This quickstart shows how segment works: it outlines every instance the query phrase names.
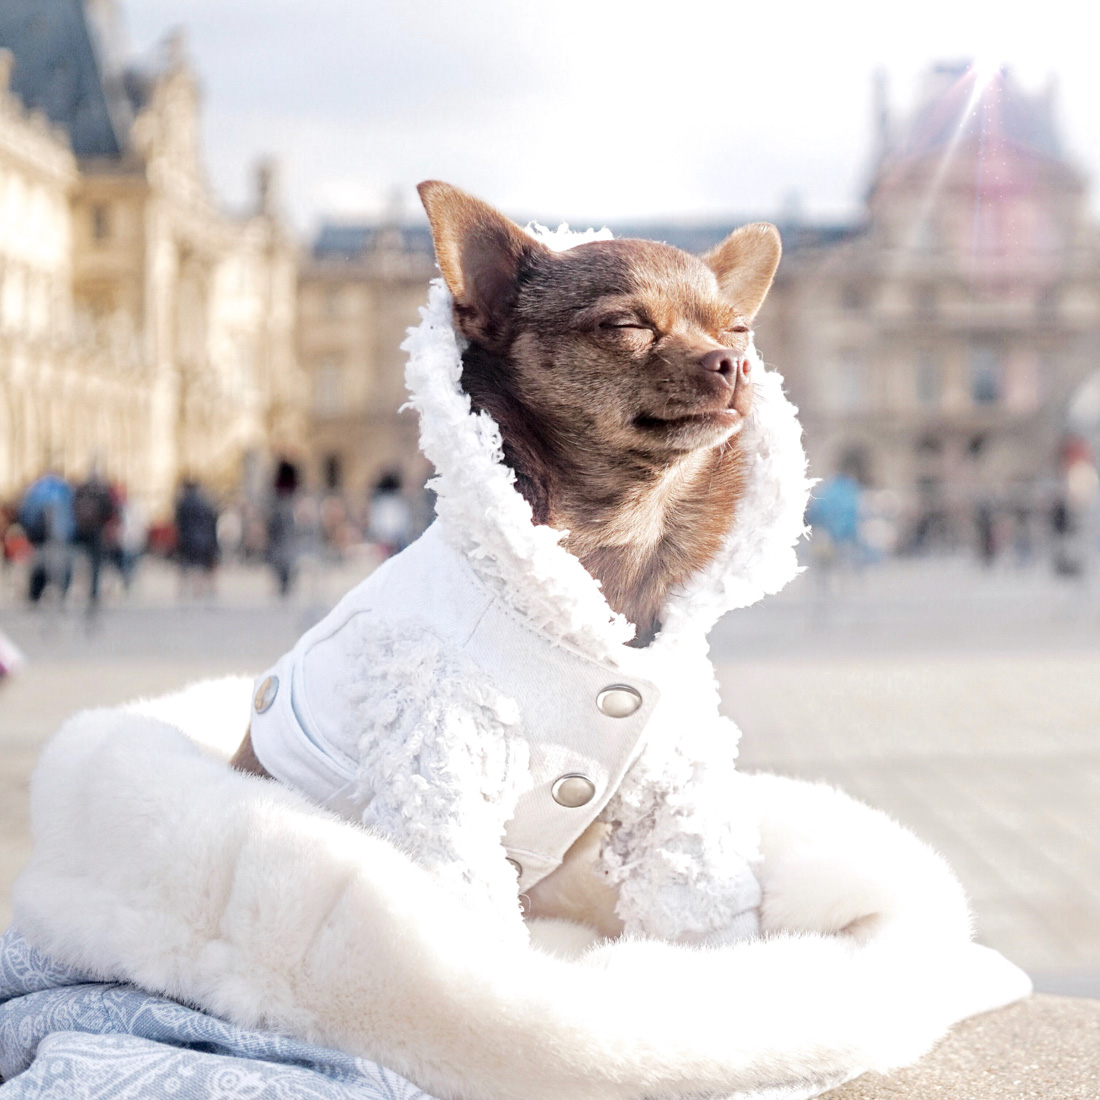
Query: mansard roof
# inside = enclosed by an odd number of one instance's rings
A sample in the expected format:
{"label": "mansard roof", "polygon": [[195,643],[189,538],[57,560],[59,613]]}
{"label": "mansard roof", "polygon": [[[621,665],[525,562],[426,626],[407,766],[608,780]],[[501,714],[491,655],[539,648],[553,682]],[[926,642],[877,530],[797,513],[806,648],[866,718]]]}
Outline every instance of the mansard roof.
{"label": "mansard roof", "polygon": [[119,157],[127,150],[130,104],[122,73],[113,72],[82,0],[1,0],[0,5],[0,47],[10,50],[15,57],[10,86],[28,109],[39,109],[68,132],[74,153],[83,157]]}
{"label": "mansard roof", "polygon": [[[327,223],[322,225],[312,247],[313,258],[324,261],[353,262],[363,259],[376,248],[386,247],[413,253],[434,254],[429,226],[417,224],[406,225]],[[678,222],[654,221],[614,223],[615,237],[659,240],[694,254],[707,251],[739,226],[760,218],[732,218],[702,222]],[[777,224],[783,238],[785,252],[835,243],[853,236],[860,227],[847,223],[811,224],[779,220]]]}
{"label": "mansard roof", "polygon": [[313,244],[312,252],[315,259],[351,262],[363,259],[375,249],[385,247],[404,252],[432,254],[433,249],[430,232],[427,225],[406,225],[396,226],[383,223],[371,224],[361,223],[324,223]]}
{"label": "mansard roof", "polygon": [[979,141],[1013,146],[1022,152],[1061,161],[1066,158],[1054,119],[1052,89],[1030,95],[1022,89],[1010,70],[1003,68],[987,75],[970,62],[936,64],[927,72],[918,105],[912,115],[887,137],[885,153],[888,159],[916,158],[939,152],[953,143]]}

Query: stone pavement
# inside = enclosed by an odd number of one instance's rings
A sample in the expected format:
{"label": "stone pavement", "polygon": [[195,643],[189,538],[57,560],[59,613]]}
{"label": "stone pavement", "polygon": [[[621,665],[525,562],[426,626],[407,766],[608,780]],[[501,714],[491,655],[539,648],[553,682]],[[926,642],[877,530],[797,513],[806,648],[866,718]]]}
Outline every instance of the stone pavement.
{"label": "stone pavement", "polygon": [[985,1014],[959,1024],[933,1051],[915,1065],[887,1075],[868,1074],[827,1094],[827,1100],[1096,1100],[1100,1095],[1100,1001],[1039,995],[996,1012]]}
{"label": "stone pavement", "polygon": [[805,576],[769,603],[723,620],[712,637],[726,709],[744,730],[741,765],[827,781],[890,813],[946,855],[973,899],[979,938],[1022,965],[1045,991],[1100,996],[1100,592],[1076,585],[1066,587],[1042,571],[984,573],[965,562],[891,563],[831,593],[823,593]]}
{"label": "stone pavement", "polygon": [[[726,709],[743,727],[742,764],[831,781],[897,817],[942,850],[975,900],[980,938],[1018,961],[1048,992],[1100,994],[1100,590],[1063,584],[1042,570],[982,572],[963,560],[890,563],[826,587],[805,576],[780,596],[722,621],[712,638]],[[177,606],[173,576],[154,562],[128,604],[111,598],[91,632],[78,611],[32,615],[0,591],[0,623],[31,658],[25,671],[0,690],[0,927],[8,923],[7,888],[27,854],[25,779],[41,744],[67,715],[82,707],[168,690],[201,676],[259,670],[286,649],[368,566],[361,562],[334,573],[314,570],[290,604],[274,603],[263,572],[227,570],[216,604]]]}

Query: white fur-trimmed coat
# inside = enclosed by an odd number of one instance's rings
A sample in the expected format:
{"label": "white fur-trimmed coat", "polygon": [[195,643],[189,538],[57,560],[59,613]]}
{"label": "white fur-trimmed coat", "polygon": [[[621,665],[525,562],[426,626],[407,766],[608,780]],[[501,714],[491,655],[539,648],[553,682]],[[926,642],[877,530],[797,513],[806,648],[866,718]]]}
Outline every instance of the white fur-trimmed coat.
{"label": "white fur-trimmed coat", "polygon": [[[91,712],[71,720],[48,749],[32,783],[34,854],[13,895],[18,926],[31,941],[63,962],[187,1000],[244,1026],[267,1026],[381,1061],[445,1100],[598,1100],[731,1095],[810,1096],[865,1069],[885,1069],[917,1057],[954,1021],[1025,995],[1028,979],[994,952],[972,945],[966,898],[942,859],[889,819],[826,787],[734,772],[737,729],[721,716],[705,636],[720,615],[780,589],[793,575],[807,487],[799,426],[776,375],[756,365],[747,488],[725,547],[707,570],[667,602],[658,638],[642,651],[625,645],[632,633],[552,529],[536,526],[501,457],[499,432],[487,415],[473,416],[459,384],[460,358],[445,288],[435,283],[422,325],[409,335],[409,390],[421,415],[422,447],[437,468],[438,525],[416,569],[396,562],[329,624],[351,632],[312,666],[328,673],[318,693],[307,655],[334,631],[321,630],[256,683],[222,682],[124,710]],[[590,676],[585,686],[636,685],[646,704],[631,719],[600,718],[588,691],[579,723],[632,722],[588,812],[616,825],[599,859],[619,888],[624,939],[593,945],[591,935],[559,925],[524,930],[509,852],[530,853],[532,882],[548,872],[585,819],[572,819],[540,850],[538,791],[580,752],[598,770],[604,749],[553,741],[561,714],[530,709],[515,640],[535,638],[543,659],[527,675],[548,675],[553,695]],[[494,608],[513,631],[479,647],[456,643],[465,619],[449,612],[410,649],[398,611],[404,605],[418,623],[439,602],[414,591],[437,568],[462,570],[480,599],[477,624]],[[251,717],[255,731],[290,700],[310,742],[255,739],[261,761],[305,792],[234,772],[225,764]]]}

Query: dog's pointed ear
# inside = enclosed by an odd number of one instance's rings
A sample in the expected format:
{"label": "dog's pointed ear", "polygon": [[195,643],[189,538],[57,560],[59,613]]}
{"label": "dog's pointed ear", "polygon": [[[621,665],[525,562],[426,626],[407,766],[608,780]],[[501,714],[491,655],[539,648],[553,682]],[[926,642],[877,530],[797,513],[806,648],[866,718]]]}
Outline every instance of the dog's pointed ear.
{"label": "dog's pointed ear", "polygon": [[781,255],[781,242],[778,230],[770,223],[754,223],[737,229],[723,241],[701,257],[714,273],[723,296],[737,307],[738,312],[751,322],[760,308],[771,286]]}
{"label": "dog's pointed ear", "polygon": [[520,274],[535,253],[544,250],[542,246],[491,206],[451,185],[432,180],[419,183],[418,190],[429,219],[439,267],[454,299],[456,323],[464,336],[489,348],[499,349],[506,345],[510,334],[510,321],[518,290]]}

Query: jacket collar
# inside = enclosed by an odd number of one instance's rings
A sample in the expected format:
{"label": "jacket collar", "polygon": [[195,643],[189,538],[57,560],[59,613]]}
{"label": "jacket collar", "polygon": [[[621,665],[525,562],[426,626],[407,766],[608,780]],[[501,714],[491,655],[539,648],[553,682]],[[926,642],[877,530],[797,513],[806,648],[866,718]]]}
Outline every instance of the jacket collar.
{"label": "jacket collar", "polygon": [[[614,660],[634,634],[634,626],[608,606],[597,582],[561,544],[565,532],[534,523],[530,506],[516,488],[514,474],[504,463],[499,427],[486,412],[474,413],[461,384],[461,356],[465,343],[453,328],[451,295],[440,278],[432,282],[420,325],[410,330],[402,348],[410,354],[406,374],[411,406],[420,414],[420,447],[437,471],[429,485],[437,494],[437,515],[447,541],[466,558],[485,585],[506,600],[544,634],[599,659]],[[810,487],[796,410],[783,393],[781,376],[764,368],[754,347],[749,349],[754,368],[754,411],[747,426],[750,460],[745,492],[725,544],[713,562],[667,600],[662,616],[663,629],[648,649],[661,651],[689,632],[707,633],[724,612],[747,606],[780,589],[799,571],[794,547],[804,530],[803,516]],[[563,250],[591,239],[609,239],[609,231],[572,233],[565,227],[554,232],[536,226],[527,230],[552,249]]]}

